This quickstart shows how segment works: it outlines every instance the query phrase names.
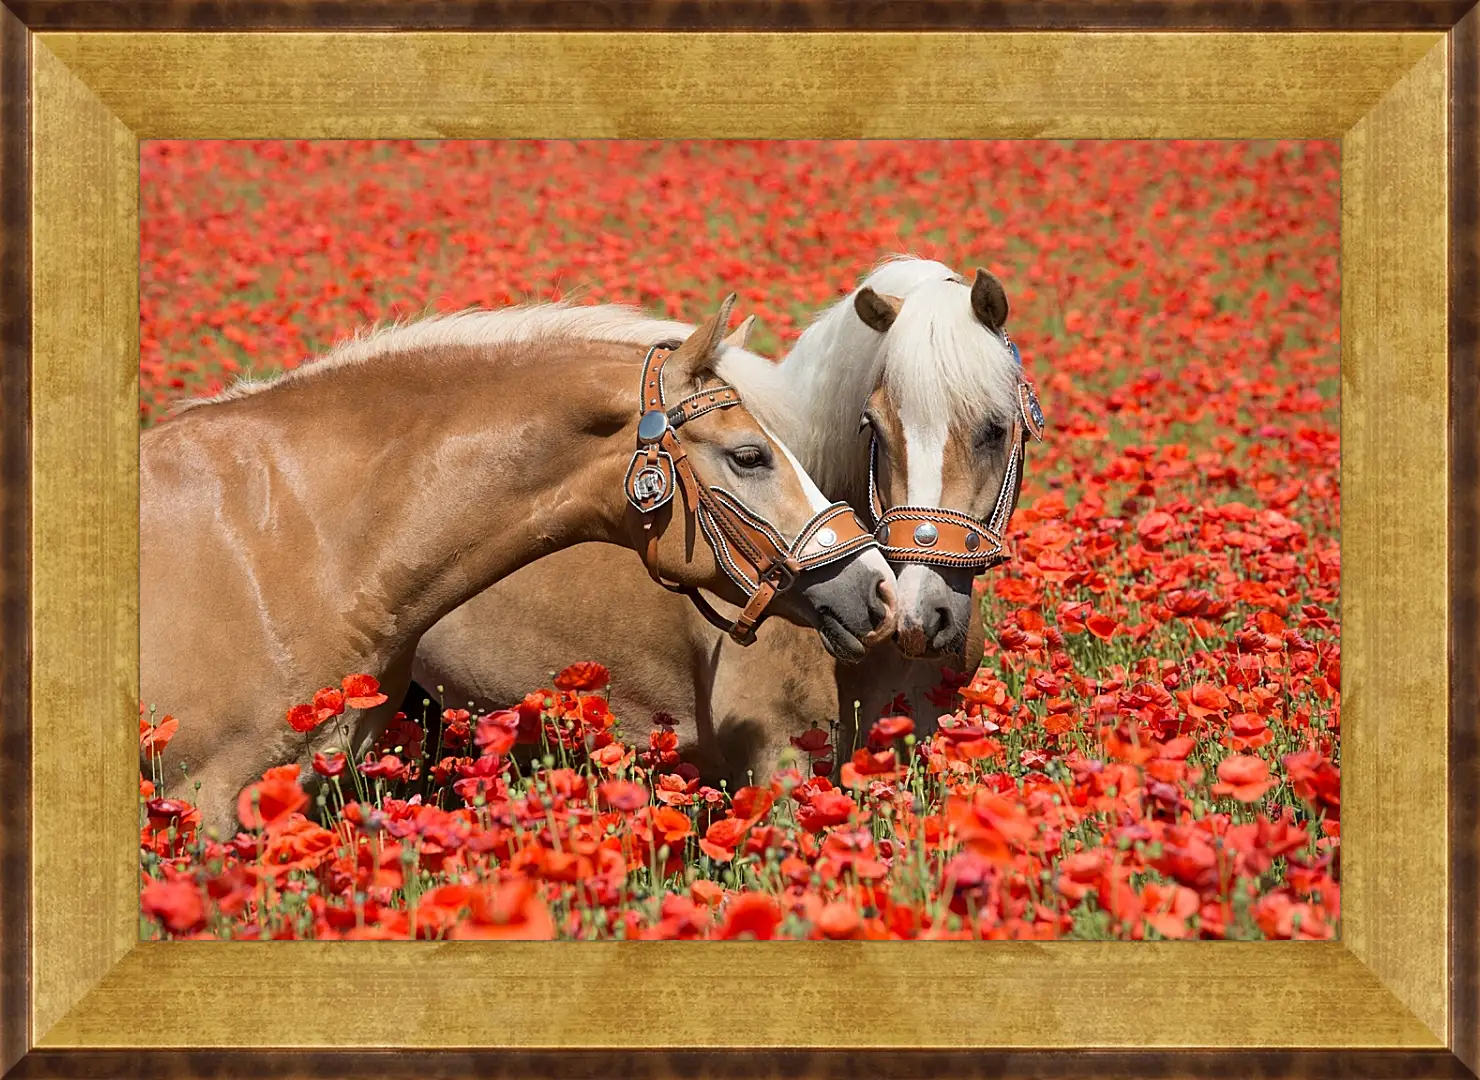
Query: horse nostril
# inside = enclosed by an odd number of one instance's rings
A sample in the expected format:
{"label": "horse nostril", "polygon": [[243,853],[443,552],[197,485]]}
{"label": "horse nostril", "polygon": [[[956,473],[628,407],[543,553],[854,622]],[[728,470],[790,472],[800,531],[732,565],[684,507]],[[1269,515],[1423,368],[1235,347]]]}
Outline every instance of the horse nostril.
{"label": "horse nostril", "polygon": [[950,612],[948,608],[937,606],[931,610],[925,621],[924,630],[925,636],[928,641],[934,641],[941,631],[950,624]]}
{"label": "horse nostril", "polygon": [[896,615],[894,585],[889,579],[882,577],[878,580],[873,596],[869,598],[868,609],[872,629],[876,632],[883,631],[883,636],[893,632]]}

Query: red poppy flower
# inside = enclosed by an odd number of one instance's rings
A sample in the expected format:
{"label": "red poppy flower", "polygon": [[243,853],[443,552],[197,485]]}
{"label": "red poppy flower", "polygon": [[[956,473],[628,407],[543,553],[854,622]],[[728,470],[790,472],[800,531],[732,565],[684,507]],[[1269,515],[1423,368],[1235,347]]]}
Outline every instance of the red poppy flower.
{"label": "red poppy flower", "polygon": [[334,855],[337,841],[336,834],[309,821],[300,814],[293,814],[279,828],[274,829],[260,858],[261,864],[279,879],[293,871],[311,871],[322,865]]}
{"label": "red poppy flower", "polygon": [[716,907],[722,901],[724,894],[723,889],[712,881],[697,879],[690,886],[690,892],[695,901],[711,908]]}
{"label": "red poppy flower", "polygon": [[[663,774],[657,777],[654,792],[655,797],[666,805],[675,806],[686,806],[695,803],[694,796],[699,787],[697,774],[690,778],[675,772]],[[612,745],[620,748],[620,743]]]}
{"label": "red poppy flower", "polygon": [[765,893],[744,893],[731,898],[724,910],[724,921],[716,936],[722,940],[742,939],[771,940],[782,920],[782,913],[775,899]]}
{"label": "red poppy flower", "polygon": [[1148,924],[1164,937],[1175,939],[1187,938],[1191,933],[1186,920],[1198,913],[1201,904],[1197,893],[1184,886],[1147,882],[1142,889],[1143,912]]}
{"label": "red poppy flower", "polygon": [[601,801],[604,806],[627,813],[635,811],[648,804],[649,800],[647,789],[629,781],[605,781],[597,789]]}
{"label": "red poppy flower", "polygon": [[422,727],[418,724],[411,722],[404,713],[396,712],[376,742],[374,748],[375,754],[395,753],[408,758],[416,758],[420,756],[424,734]]}
{"label": "red poppy flower", "polygon": [[1171,536],[1177,521],[1171,514],[1161,511],[1153,511],[1145,516],[1137,525],[1137,533],[1142,543],[1149,549],[1156,550],[1163,546]]}
{"label": "red poppy flower", "polygon": [[1056,617],[1059,628],[1065,633],[1075,634],[1084,632],[1086,625],[1084,621],[1093,611],[1093,605],[1087,601],[1064,601],[1057,604]]}
{"label": "red poppy flower", "polygon": [[1197,683],[1187,692],[1178,692],[1177,697],[1184,705],[1191,716],[1202,719],[1217,715],[1230,707],[1230,701],[1226,694],[1207,683]]}
{"label": "red poppy flower", "polygon": [[1009,626],[1002,629],[998,637],[998,644],[1004,651],[1015,652],[1028,647],[1029,637],[1023,630],[1016,626]]}
{"label": "red poppy flower", "polygon": [[313,768],[316,773],[324,777],[329,778],[341,775],[347,766],[347,757],[342,753],[333,753],[327,756],[320,752],[316,752],[313,759]]}
{"label": "red poppy flower", "polygon": [[687,815],[680,811],[666,806],[653,808],[652,815],[652,824],[656,842],[675,848],[685,840],[692,832],[692,823]]}
{"label": "red poppy flower", "polygon": [[737,818],[724,818],[712,823],[699,843],[703,853],[718,862],[727,862],[731,860],[750,825],[748,821]]}
{"label": "red poppy flower", "polygon": [[1041,769],[1046,766],[1051,759],[1049,755],[1040,750],[1026,749],[1020,752],[1019,761],[1025,768],[1034,769]]}
{"label": "red poppy flower", "polygon": [[361,763],[358,767],[358,771],[365,776],[396,782],[408,779],[410,774],[410,766],[394,754],[382,755],[378,760]]}
{"label": "red poppy flower", "polygon": [[369,709],[384,703],[387,699],[386,695],[379,693],[379,684],[376,679],[366,674],[356,674],[345,677],[341,683],[345,705],[357,709]]}
{"label": "red poppy flower", "polygon": [[484,753],[497,756],[505,755],[513,748],[519,732],[520,716],[518,710],[502,710],[488,715],[479,717],[475,737],[476,743]]}
{"label": "red poppy flower", "polygon": [[1256,714],[1240,713],[1229,718],[1229,736],[1226,741],[1234,749],[1239,752],[1256,749],[1274,742],[1274,733],[1270,731],[1263,717]]}
{"label": "red poppy flower", "polygon": [[1254,917],[1261,930],[1269,938],[1280,940],[1304,939],[1309,940],[1329,939],[1334,933],[1317,905],[1297,900],[1287,891],[1282,890],[1260,898],[1254,907]]}
{"label": "red poppy flower", "polygon": [[456,767],[456,772],[462,778],[453,783],[453,792],[470,807],[481,797],[486,801],[496,795],[502,797],[504,789],[501,785],[501,759],[490,755],[484,755],[475,760],[461,759]]}
{"label": "red poppy flower", "polygon": [[818,833],[828,827],[842,824],[850,820],[858,811],[858,807],[852,798],[838,791],[824,791],[812,796],[805,805],[798,808],[796,815],[798,823],[810,833]]}
{"label": "red poppy flower", "polygon": [[824,841],[816,869],[825,880],[832,880],[843,874],[850,874],[862,881],[877,881],[887,876],[888,868],[877,856],[872,835],[867,828],[851,829],[838,828],[830,832]]}
{"label": "red poppy flower", "polygon": [[178,730],[179,724],[171,715],[165,715],[157,725],[150,725],[147,719],[140,717],[140,751],[147,755],[161,755]]}
{"label": "red poppy flower", "polygon": [[[604,772],[616,772],[630,766],[635,759],[635,751],[621,743],[613,742],[590,752],[589,760]],[[512,731],[509,745],[512,746]]]}
{"label": "red poppy flower", "polygon": [[793,746],[809,754],[827,754],[831,749],[828,732],[818,727],[812,727],[800,737],[791,737],[790,741]]}
{"label": "red poppy flower", "polygon": [[1038,827],[1030,818],[1024,806],[1005,797],[985,790],[978,790],[970,797],[952,796],[947,803],[952,828],[969,849],[993,861],[1008,861],[1014,848],[1021,849],[1037,838]]}
{"label": "red poppy flower", "polygon": [[555,926],[547,907],[537,894],[531,882],[516,878],[477,892],[472,896],[468,918],[454,927],[447,936],[457,940],[546,940],[555,936]]}
{"label": "red poppy flower", "polygon": [[770,809],[774,802],[774,795],[767,789],[752,786],[739,789],[734,796],[732,806],[735,817],[753,821],[763,817]]}
{"label": "red poppy flower", "polygon": [[245,788],[239,795],[237,808],[240,821],[249,829],[270,828],[306,806],[309,799],[298,784],[299,769],[298,765],[284,765],[267,770],[261,780]]}
{"label": "red poppy flower", "polygon": [[1340,817],[1340,771],[1317,750],[1309,750],[1283,756],[1282,762],[1296,795],[1307,802],[1318,806],[1334,820]]}
{"label": "red poppy flower", "polygon": [[848,940],[860,937],[863,929],[862,920],[857,909],[850,904],[835,901],[824,906],[817,916],[815,924],[821,936],[834,940]]}
{"label": "red poppy flower", "polygon": [[143,913],[160,921],[170,933],[178,935],[189,933],[204,926],[207,910],[205,900],[197,886],[187,881],[152,881],[141,892],[141,909]]}
{"label": "red poppy flower", "polygon": [[322,713],[312,705],[298,704],[289,709],[287,713],[287,722],[295,730],[301,732],[309,732],[331,717],[334,713]]}
{"label": "red poppy flower", "polygon": [[316,692],[313,699],[313,706],[317,714],[317,719],[321,723],[331,718],[342,714],[345,706],[345,697],[342,691],[334,688],[324,688]]}
{"label": "red poppy flower", "polygon": [[895,752],[891,749],[876,753],[872,753],[866,749],[859,749],[849,762],[844,763],[841,772],[841,778],[844,785],[851,788],[865,787],[874,780],[892,781],[899,778],[902,774]]}
{"label": "red poppy flower", "polygon": [[448,749],[459,749],[467,746],[471,734],[470,725],[471,713],[465,709],[447,709],[442,712],[442,746]]}
{"label": "red poppy flower", "polygon": [[869,744],[876,747],[886,746],[893,741],[913,733],[915,729],[914,721],[908,716],[894,716],[880,719],[871,728],[868,739]]}
{"label": "red poppy flower", "polygon": [[146,805],[147,813],[151,821],[165,823],[187,817],[194,811],[194,807],[180,800],[168,799],[151,799]]}
{"label": "red poppy flower", "polygon": [[1254,756],[1236,754],[1225,759],[1216,769],[1220,782],[1211,786],[1215,794],[1231,796],[1238,801],[1248,803],[1258,801],[1277,782],[1270,778],[1268,764],[1262,759]]}
{"label": "red poppy flower", "polygon": [[610,683],[610,675],[608,669],[599,663],[589,662],[581,662],[566,667],[555,676],[554,685],[559,690],[583,692],[600,690]]}
{"label": "red poppy flower", "polygon": [[1072,901],[1077,902],[1090,893],[1094,891],[1107,865],[1106,855],[1100,851],[1091,851],[1068,856],[1060,862],[1061,873],[1056,882],[1057,889]]}

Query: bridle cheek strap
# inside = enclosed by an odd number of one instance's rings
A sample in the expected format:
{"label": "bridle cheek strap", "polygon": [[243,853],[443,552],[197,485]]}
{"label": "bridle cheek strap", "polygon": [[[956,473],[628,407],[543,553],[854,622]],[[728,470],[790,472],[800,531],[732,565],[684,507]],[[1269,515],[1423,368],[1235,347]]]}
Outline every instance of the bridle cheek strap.
{"label": "bridle cheek strap", "polygon": [[1007,561],[1006,533],[1019,496],[1028,435],[1041,441],[1045,425],[1032,384],[1020,379],[1017,387],[1019,414],[1013,420],[1008,439],[1009,455],[1003,478],[990,518],[984,521],[957,510],[903,505],[884,509],[876,481],[877,433],[870,442],[869,499],[876,525],[874,536],[889,561],[968,569],[977,574]]}
{"label": "bridle cheek strap", "polygon": [[[677,427],[712,410],[738,406],[741,397],[733,387],[723,386],[693,394],[667,409],[661,371],[676,344],[662,343],[649,350],[643,377],[643,417],[638,429],[639,446],[626,473],[625,488],[629,501],[643,516],[647,539],[641,553],[651,578],[666,589],[687,595],[707,620],[744,646],[753,643],[756,631],[774,597],[790,588],[799,574],[848,557],[877,543],[846,503],[835,503],[813,516],[791,544],[768,522],[750,510],[733,493],[701,483],[677,435]],[[658,568],[656,511],[670,502],[676,489],[682,489],[686,511],[695,517],[720,566],[748,598],[735,621],[728,621],[694,588],[664,581]]]}

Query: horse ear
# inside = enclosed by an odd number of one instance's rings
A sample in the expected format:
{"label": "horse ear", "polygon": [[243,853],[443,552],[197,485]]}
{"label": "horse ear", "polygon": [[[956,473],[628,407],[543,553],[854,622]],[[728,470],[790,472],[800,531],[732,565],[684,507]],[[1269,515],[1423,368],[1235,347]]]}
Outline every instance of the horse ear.
{"label": "horse ear", "polygon": [[740,349],[746,349],[749,337],[755,325],[757,317],[753,314],[745,318],[737,329],[724,338],[723,344]]}
{"label": "horse ear", "polygon": [[856,293],[854,303],[855,311],[863,322],[871,328],[881,333],[886,332],[896,319],[903,302],[900,298],[875,292],[871,287],[865,286]]}
{"label": "horse ear", "polygon": [[971,291],[971,302],[973,311],[981,322],[991,331],[999,331],[1004,327],[1007,320],[1009,308],[1005,290],[999,280],[985,269],[977,268]]}
{"label": "horse ear", "polygon": [[676,379],[690,379],[698,381],[711,372],[736,300],[736,294],[732,293],[726,297],[716,312],[693,332],[666,361],[666,366]]}

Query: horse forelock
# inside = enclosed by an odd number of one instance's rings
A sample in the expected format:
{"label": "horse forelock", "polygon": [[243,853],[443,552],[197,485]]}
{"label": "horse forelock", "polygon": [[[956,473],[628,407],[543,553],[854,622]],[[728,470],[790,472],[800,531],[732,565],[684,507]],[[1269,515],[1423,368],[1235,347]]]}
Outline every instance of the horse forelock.
{"label": "horse forelock", "polygon": [[1017,406],[1018,363],[1004,339],[987,330],[972,310],[970,286],[958,278],[936,278],[921,283],[907,293],[897,318],[885,336],[884,384],[899,411],[916,415],[941,414],[972,427],[986,419],[1005,421]]}

